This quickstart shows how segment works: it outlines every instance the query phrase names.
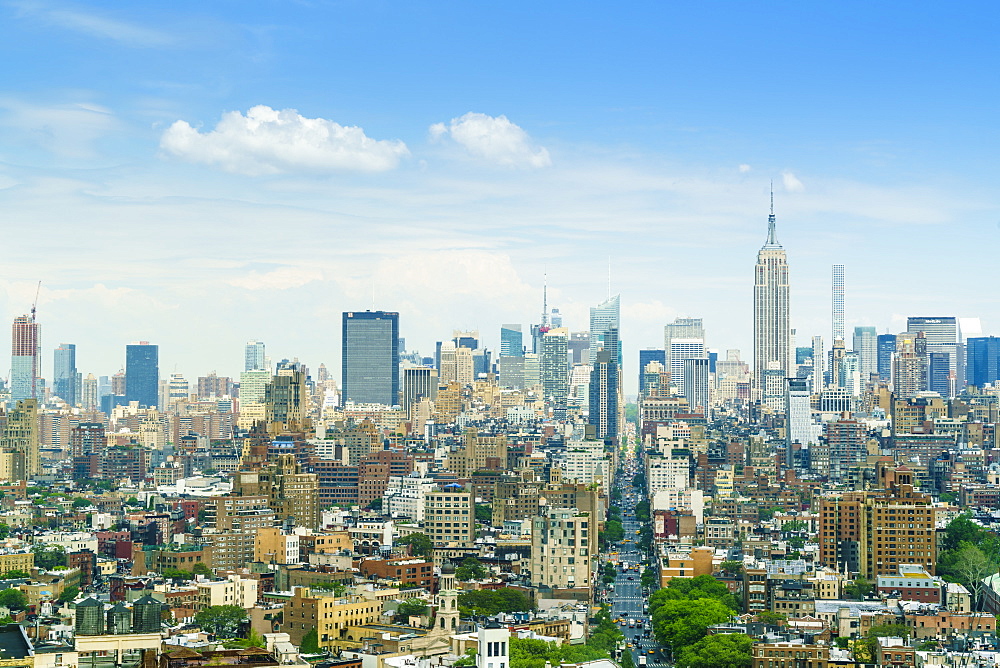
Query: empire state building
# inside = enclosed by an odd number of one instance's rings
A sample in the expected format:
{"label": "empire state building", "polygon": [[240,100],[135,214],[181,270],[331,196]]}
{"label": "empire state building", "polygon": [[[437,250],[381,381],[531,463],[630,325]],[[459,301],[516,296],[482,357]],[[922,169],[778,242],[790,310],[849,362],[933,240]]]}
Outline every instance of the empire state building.
{"label": "empire state building", "polygon": [[[767,240],[758,253],[755,271],[754,298],[754,378],[755,396],[759,399],[762,395],[773,395],[775,390],[783,394],[784,377],[790,374],[790,316],[788,267],[785,251],[776,239],[775,220],[772,191]],[[778,387],[770,388],[765,376],[771,378]]]}

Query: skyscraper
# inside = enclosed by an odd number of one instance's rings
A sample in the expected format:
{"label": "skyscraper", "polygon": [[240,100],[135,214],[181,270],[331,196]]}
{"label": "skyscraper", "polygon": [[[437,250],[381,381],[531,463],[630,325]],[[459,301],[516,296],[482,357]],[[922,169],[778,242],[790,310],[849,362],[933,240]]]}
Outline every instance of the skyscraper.
{"label": "skyscraper", "polygon": [[683,365],[684,370],[683,393],[687,399],[692,413],[700,413],[710,420],[710,379],[709,358],[685,358]]}
{"label": "skyscraper", "polygon": [[812,392],[816,394],[822,392],[825,387],[825,360],[826,354],[822,336],[814,336],[812,339]]}
{"label": "skyscraper", "polygon": [[35,319],[34,308],[30,314],[18,317],[14,319],[12,327],[12,350],[10,383],[11,405],[15,405],[17,401],[31,398],[38,398],[40,393],[38,385],[40,370],[39,326]]}
{"label": "skyscraper", "polygon": [[646,379],[644,373],[647,364],[651,362],[656,361],[663,365],[666,370],[666,352],[662,349],[645,349],[639,351],[639,392],[640,396],[645,396],[645,383]]}
{"label": "skyscraper", "polygon": [[968,352],[967,371],[968,383],[978,388],[983,388],[987,383],[995,386],[1000,379],[1000,338],[991,336],[970,338],[966,342]]}
{"label": "skyscraper", "polygon": [[[595,307],[590,307],[590,340],[589,363],[593,364],[596,360],[598,351],[602,349],[610,349],[605,345],[608,332],[612,328],[620,330],[620,295],[614,295]],[[620,349],[616,354],[620,357]],[[621,365],[621,358],[617,361]]]}
{"label": "skyscraper", "polygon": [[539,359],[541,382],[546,405],[551,409],[555,417],[560,418],[565,416],[569,388],[568,365],[568,343],[569,333],[566,328],[557,328],[547,331],[542,337]]}
{"label": "skyscraper", "polygon": [[790,338],[790,318],[789,273],[785,251],[776,238],[775,220],[772,191],[770,213],[768,219],[768,233],[767,240],[758,253],[755,271],[754,294],[754,382],[756,386],[755,396],[759,398],[762,393],[761,379],[767,369],[780,369],[787,375],[791,361]]}
{"label": "skyscraper", "polygon": [[246,344],[245,351],[245,360],[244,371],[254,371],[267,369],[265,351],[265,344],[260,341],[250,341]]}
{"label": "skyscraper", "polygon": [[953,396],[964,384],[964,357],[957,317],[908,317],[907,322],[907,332],[923,332],[926,339],[927,353],[946,353],[949,357],[948,363],[949,371],[949,386],[941,395],[946,398]]}
{"label": "skyscraper", "polygon": [[923,331],[917,332],[904,332],[896,337],[897,348],[893,360],[892,386],[895,396],[899,398],[909,398],[928,389],[928,363],[927,342]]}
{"label": "skyscraper", "polygon": [[399,361],[398,340],[399,312],[365,311],[363,312],[343,312],[342,351],[342,389],[344,400],[359,403],[374,403],[392,406],[399,403]]}
{"label": "skyscraper", "polygon": [[698,359],[706,357],[705,336],[702,318],[676,318],[673,323],[666,325],[664,329],[665,361],[665,367],[670,373],[671,384],[683,392],[684,384],[684,365],[686,359]]}
{"label": "skyscraper", "polygon": [[140,407],[155,408],[158,404],[159,384],[158,361],[158,346],[145,341],[142,341],[126,345],[125,394],[126,403],[138,402]]}
{"label": "skyscraper", "polygon": [[859,356],[861,379],[863,383],[867,383],[872,374],[878,374],[878,357],[877,334],[875,327],[868,327],[860,326],[854,328],[853,343],[853,349]]}
{"label": "skyscraper", "polygon": [[885,383],[890,383],[892,380],[892,373],[893,357],[896,351],[897,345],[897,339],[896,335],[890,334],[877,335],[877,370],[880,380]]}
{"label": "skyscraper", "polygon": [[844,265],[832,265],[832,334],[834,342],[838,339],[845,340],[845,284]]}
{"label": "skyscraper", "polygon": [[76,369],[75,350],[75,344],[64,344],[55,349],[54,353],[53,376],[53,391],[55,395],[61,398],[70,406],[76,406],[80,399],[80,385],[83,379]]}
{"label": "skyscraper", "polygon": [[597,437],[603,439],[617,439],[619,430],[619,368],[614,350],[602,350],[597,355],[591,372],[589,388],[589,423],[595,426]]}
{"label": "skyscraper", "polygon": [[505,324],[501,326],[500,341],[500,357],[520,357],[524,355],[523,342],[523,337],[520,324]]}

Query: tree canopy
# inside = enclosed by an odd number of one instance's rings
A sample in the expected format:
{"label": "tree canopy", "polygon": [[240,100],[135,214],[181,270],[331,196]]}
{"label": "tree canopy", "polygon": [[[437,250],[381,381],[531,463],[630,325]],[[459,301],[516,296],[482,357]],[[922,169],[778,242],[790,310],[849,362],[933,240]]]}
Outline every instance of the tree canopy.
{"label": "tree canopy", "polygon": [[241,624],[247,617],[247,613],[244,608],[234,605],[216,605],[202,610],[195,615],[195,622],[206,631],[222,638],[230,638],[235,637]]}
{"label": "tree canopy", "polygon": [[523,639],[512,637],[510,641],[510,668],[545,668],[546,661],[555,666],[565,663],[578,663],[608,657],[607,653],[587,645],[566,645],[535,639]]}
{"label": "tree canopy", "polygon": [[396,615],[405,619],[411,616],[421,616],[426,615],[429,607],[425,600],[418,598],[412,598],[404,601],[398,606]]}
{"label": "tree canopy", "polygon": [[733,614],[733,610],[714,598],[700,598],[696,599],[681,599],[667,600],[658,606],[652,617],[654,634],[657,640],[672,647],[680,647],[690,645],[705,637],[709,627],[729,620]]}
{"label": "tree canopy", "polygon": [[479,560],[473,557],[467,557],[455,570],[455,578],[461,581],[480,580],[488,577],[488,571]]}
{"label": "tree canopy", "polygon": [[9,588],[4,590],[0,591],[0,606],[4,607],[14,612],[25,610],[28,606],[28,600],[26,594],[18,588]]}
{"label": "tree canopy", "polygon": [[751,646],[753,641],[748,635],[736,633],[709,635],[688,646],[682,647],[677,653],[677,668],[749,668],[752,664]]}
{"label": "tree canopy", "polygon": [[419,532],[408,534],[408,535],[395,541],[399,545],[410,545],[411,553],[426,558],[433,556],[433,543],[427,535]]}
{"label": "tree canopy", "polygon": [[510,612],[525,611],[533,609],[532,601],[528,595],[516,589],[507,588],[492,590],[472,590],[459,594],[458,599],[460,613],[465,616],[473,614],[490,616],[503,612]]}
{"label": "tree canopy", "polygon": [[34,562],[36,567],[43,570],[51,570],[61,566],[63,567],[68,565],[68,560],[64,548],[58,545],[52,545],[36,544],[30,549],[34,555]]}

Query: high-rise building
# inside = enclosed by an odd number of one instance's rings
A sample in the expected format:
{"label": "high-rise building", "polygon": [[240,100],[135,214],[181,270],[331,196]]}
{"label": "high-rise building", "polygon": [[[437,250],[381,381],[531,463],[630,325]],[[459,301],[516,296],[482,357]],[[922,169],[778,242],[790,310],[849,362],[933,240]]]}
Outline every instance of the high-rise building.
{"label": "high-rise building", "polygon": [[710,419],[710,360],[706,357],[701,358],[686,358],[683,363],[683,394],[687,399],[692,413],[700,413]]}
{"label": "high-rise building", "polygon": [[845,284],[844,265],[832,265],[832,334],[833,340],[841,339],[846,341],[845,330]]}
{"label": "high-rise building", "polygon": [[[589,363],[593,364],[599,351],[603,349],[610,350],[606,340],[609,330],[614,329],[620,331],[620,295],[614,295],[595,307],[590,307],[590,334]],[[615,351],[620,366],[620,350]]]}
{"label": "high-rise building", "polygon": [[892,382],[892,373],[893,359],[897,346],[897,337],[893,334],[883,334],[877,336],[877,372],[881,381],[887,383]]}
{"label": "high-rise building", "polygon": [[31,314],[20,316],[14,319],[12,327],[12,350],[10,384],[11,405],[21,400],[40,397],[39,377],[41,372],[40,363],[40,349],[39,326],[35,319],[34,309]]}
{"label": "high-rise building", "polygon": [[265,344],[260,341],[250,341],[246,344],[245,351],[245,358],[244,371],[248,371],[267,370],[265,350]]}
{"label": "high-rise building", "polygon": [[440,382],[443,386],[456,381],[460,386],[464,387],[473,383],[475,374],[473,350],[463,346],[458,346],[453,342],[447,341],[442,343],[440,350]]}
{"label": "high-rise building", "polygon": [[639,351],[639,396],[645,396],[646,386],[645,370],[647,365],[651,362],[656,361],[660,363],[666,371],[666,351],[662,349],[645,349]]}
{"label": "high-rise building", "polygon": [[28,398],[17,402],[15,406],[8,411],[6,422],[0,434],[0,479],[15,481],[28,481],[41,472],[40,445],[38,422],[38,403],[36,399]]}
{"label": "high-rise building", "polygon": [[954,395],[964,384],[964,352],[959,328],[958,317],[909,317],[907,321],[907,332],[923,332],[926,339],[927,353],[946,353],[949,357],[948,363],[949,369],[949,386],[941,396],[948,398]]}
{"label": "high-rise building", "polygon": [[785,410],[786,422],[786,452],[790,454],[792,450],[792,444],[797,443],[804,447],[808,446],[812,441],[811,418],[811,407],[810,403],[812,391],[808,379],[798,378],[786,378]]}
{"label": "high-rise building", "polygon": [[429,537],[436,547],[472,547],[475,537],[474,497],[459,484],[447,484],[441,490],[425,493],[425,502],[423,532]]}
{"label": "high-rise building", "polygon": [[812,339],[812,392],[819,395],[825,387],[825,369],[824,369],[826,354],[822,336],[814,336]]}
{"label": "high-rise building", "polygon": [[613,350],[600,350],[597,355],[590,375],[589,392],[589,423],[595,426],[596,436],[600,439],[617,439],[619,434],[619,383],[620,375],[616,356]]}
{"label": "high-rise building", "polygon": [[439,384],[438,370],[426,367],[405,368],[403,379],[402,408],[408,410],[421,399],[428,399],[432,400],[436,397]]}
{"label": "high-rise building", "polygon": [[55,395],[61,398],[70,406],[76,406],[80,399],[79,395],[82,379],[76,368],[75,345],[64,343],[54,350],[53,381],[53,391]]}
{"label": "high-rise building", "polygon": [[877,333],[875,327],[858,326],[854,328],[853,343],[853,349],[858,355],[861,378],[864,383],[868,382],[872,374],[878,373],[878,360]]}
{"label": "high-rise building", "polygon": [[539,359],[541,382],[546,405],[552,410],[555,417],[560,418],[565,416],[569,387],[568,364],[568,341],[569,333],[566,328],[557,328],[547,331],[542,337]]}
{"label": "high-rise building", "polygon": [[664,344],[665,366],[670,373],[672,385],[683,391],[684,385],[684,368],[685,360],[706,358],[707,354],[702,318],[676,318],[674,322],[665,326],[664,333]]}
{"label": "high-rise building", "polygon": [[374,403],[392,406],[399,403],[399,361],[398,340],[399,316],[398,312],[373,311],[345,312],[343,316],[342,351],[342,389],[344,400],[359,403]]}
{"label": "high-rise building", "polygon": [[929,352],[927,356],[928,358],[928,377],[927,375],[928,390],[939,394],[943,397],[948,397],[950,392],[951,382],[950,356],[946,353],[942,352]]}
{"label": "high-rise building", "polygon": [[158,346],[145,341],[142,341],[126,345],[125,393],[125,399],[127,403],[138,402],[140,407],[154,408],[158,406],[159,383],[158,362]]}
{"label": "high-rise building", "polygon": [[500,357],[520,357],[524,355],[523,341],[523,337],[520,324],[505,324],[501,326],[500,339]]}
{"label": "high-rise building", "polygon": [[84,409],[93,410],[99,408],[100,400],[98,379],[91,373],[83,379],[82,384],[81,402]]}
{"label": "high-rise building", "polygon": [[967,339],[967,379],[969,384],[978,388],[982,388],[987,384],[996,385],[1000,379],[1000,338],[993,336],[988,337],[977,337]]}
{"label": "high-rise building", "polygon": [[922,331],[902,333],[896,337],[897,349],[893,359],[892,385],[895,396],[899,398],[908,398],[927,390],[929,365],[926,339]]}
{"label": "high-rise building", "polygon": [[789,272],[785,250],[777,241],[772,192],[771,209],[768,219],[768,233],[767,240],[758,253],[755,271],[754,294],[754,382],[756,386],[756,396],[760,397],[763,389],[761,383],[765,370],[778,368],[787,376],[791,359],[790,294],[789,283]]}

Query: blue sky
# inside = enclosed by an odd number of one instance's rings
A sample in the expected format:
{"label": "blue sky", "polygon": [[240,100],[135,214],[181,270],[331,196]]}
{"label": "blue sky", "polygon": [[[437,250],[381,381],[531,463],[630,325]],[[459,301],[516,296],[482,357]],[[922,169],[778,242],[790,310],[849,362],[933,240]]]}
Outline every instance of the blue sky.
{"label": "blue sky", "polygon": [[779,238],[788,251],[793,283],[792,318],[800,339],[829,334],[829,265],[847,265],[847,323],[900,331],[907,315],[977,316],[995,334],[997,298],[991,282],[1000,227],[997,183],[998,7],[992,3],[632,3],[622,8],[603,3],[179,2],[130,4],[29,1],[0,3],[5,85],[0,90],[0,208],[6,228],[0,309],[7,320],[28,310],[38,279],[46,367],[58,342],[76,342],[81,371],[108,375],[122,366],[124,343],[142,338],[160,343],[162,373],[238,373],[246,339],[264,339],[271,354],[338,369],[340,312],[376,306],[401,311],[401,329],[411,347],[427,352],[453,329],[479,328],[495,347],[500,322],[534,322],[538,316],[542,273],[549,272],[550,303],[563,309],[570,329],[586,329],[587,307],[606,297],[609,255],[614,290],[622,294],[628,380],[635,376],[635,349],[662,344],[662,325],[678,315],[704,317],[711,348],[741,348],[749,362],[752,267],[766,228],[768,183],[774,179]]}

